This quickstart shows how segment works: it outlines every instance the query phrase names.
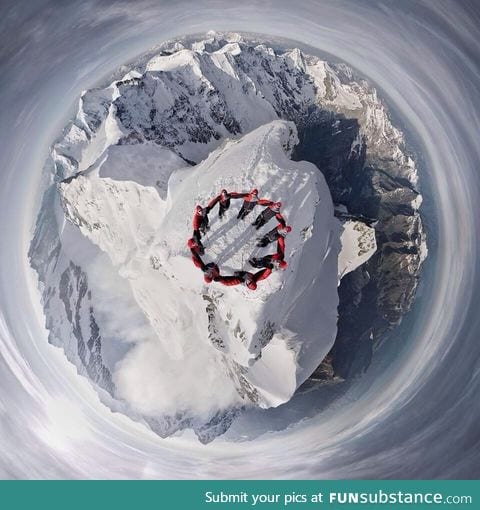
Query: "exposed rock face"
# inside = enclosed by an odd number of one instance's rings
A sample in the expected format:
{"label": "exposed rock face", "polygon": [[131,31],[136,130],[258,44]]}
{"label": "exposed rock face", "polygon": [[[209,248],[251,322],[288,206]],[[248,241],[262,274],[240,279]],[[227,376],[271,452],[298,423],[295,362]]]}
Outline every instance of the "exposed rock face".
{"label": "exposed rock face", "polygon": [[[346,270],[339,289],[338,330],[334,347],[314,375],[315,380],[336,381],[356,375],[368,366],[375,343],[384,332],[398,323],[413,301],[421,264],[426,254],[425,241],[418,209],[421,203],[414,160],[405,151],[403,136],[390,122],[387,111],[373,88],[344,65],[333,65],[295,49],[279,53],[263,43],[243,39],[237,34],[208,36],[204,41],[166,43],[151,53],[126,74],[105,88],[86,91],[82,95],[76,117],[53,147],[47,167],[55,183],[67,183],[81,174],[96,171],[114,181],[135,181],[152,189],[164,200],[170,173],[186,165],[198,164],[228,138],[234,139],[278,118],[293,121],[297,127],[299,142],[294,149],[291,136],[285,143],[285,152],[294,150],[293,159],[310,161],[316,165],[325,177],[340,219],[347,225],[357,224],[360,228],[358,256],[364,256],[376,243],[377,252],[368,262],[353,270]],[[102,327],[101,289],[92,290],[86,268],[91,257],[92,244],[79,232],[79,227],[102,228],[76,214],[72,224],[66,222],[54,183],[45,195],[29,253],[32,266],[38,272],[50,342],[64,347],[68,359],[101,388],[112,394],[115,390],[112,378],[115,362],[105,345],[116,334]],[[242,406],[238,406],[199,422],[184,414],[145,419],[153,430],[165,436],[187,427],[193,427],[201,440],[207,442],[226,430]],[[235,377],[251,401],[259,398],[238,368]],[[155,253],[148,253],[153,270],[161,269],[162,257]],[[67,214],[77,206],[64,197],[63,206]],[[125,156],[122,147],[127,147],[131,165],[118,164]],[[207,313],[212,316],[212,300],[204,303]],[[209,332],[215,337],[215,324],[211,321]],[[372,227],[375,231],[375,244],[372,238]]]}
{"label": "exposed rock face", "polygon": [[[63,348],[68,359],[76,366],[79,373],[88,377],[97,385],[112,395],[114,386],[109,368],[105,365],[101,351],[102,342],[100,330],[96,320],[94,305],[87,276],[83,270],[71,260],[68,252],[63,249],[60,233],[61,227],[57,219],[59,203],[55,188],[51,187],[45,194],[34,237],[31,243],[29,253],[31,264],[38,274],[50,343]],[[67,234],[63,239],[73,239]]]}
{"label": "exposed rock face", "polygon": [[[377,251],[369,261],[341,280],[340,290],[339,320],[337,339],[329,359],[334,373],[341,378],[353,377],[368,368],[376,341],[388,330],[397,325],[412,305],[422,263],[426,255],[425,237],[419,212],[422,198],[417,188],[417,176],[413,160],[406,154],[402,134],[392,126],[385,110],[373,90],[367,88],[362,94],[362,100],[371,106],[359,115],[337,108],[335,112],[318,112],[306,119],[299,134],[300,143],[296,148],[294,157],[315,163],[324,173],[336,204],[344,207],[337,208],[337,216],[342,219],[360,218],[375,227]],[[381,123],[371,120],[376,115],[381,119]],[[384,132],[378,132],[379,124],[384,128]],[[326,371],[325,379],[331,378]]]}
{"label": "exposed rock face", "polygon": [[[76,266],[71,262],[68,268],[61,274],[59,290],[59,296],[64,305],[67,318],[73,329],[73,333],[78,342],[78,356],[80,357],[81,363],[86,369],[88,376],[97,384],[102,384],[107,391],[113,393],[113,385],[110,372],[103,363],[101,351],[101,340],[98,326],[95,319],[92,302],[91,293],[88,289],[88,285],[87,276],[82,271],[80,267]],[[85,339],[83,331],[86,327],[82,327],[82,312],[86,307],[89,312],[89,318]]]}

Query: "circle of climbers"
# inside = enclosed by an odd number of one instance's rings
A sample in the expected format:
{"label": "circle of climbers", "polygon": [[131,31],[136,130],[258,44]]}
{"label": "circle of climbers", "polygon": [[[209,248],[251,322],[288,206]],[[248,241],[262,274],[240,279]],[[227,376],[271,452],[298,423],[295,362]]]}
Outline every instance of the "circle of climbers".
{"label": "circle of climbers", "polygon": [[[203,272],[205,283],[217,282],[229,286],[244,284],[251,290],[256,290],[258,282],[269,277],[274,269],[286,270],[287,264],[284,259],[285,253],[285,237],[291,231],[291,227],[287,225],[281,213],[282,202],[276,202],[258,197],[258,190],[254,189],[245,193],[232,192],[222,189],[219,195],[210,200],[207,206],[196,205],[192,221],[193,227],[193,234],[187,243],[190,250],[193,263]],[[219,207],[218,215],[221,219],[229,208],[232,199],[243,199],[243,203],[236,218],[243,220],[251,213],[256,206],[265,207],[252,224],[258,230],[274,217],[279,223],[264,236],[257,238],[257,246],[265,247],[272,243],[276,242],[276,252],[259,258],[255,257],[250,259],[249,263],[252,267],[260,270],[254,273],[242,270],[235,271],[233,275],[221,275],[218,265],[213,262],[206,264],[201,259],[205,252],[202,237],[209,229],[209,221],[208,214],[218,203]]]}

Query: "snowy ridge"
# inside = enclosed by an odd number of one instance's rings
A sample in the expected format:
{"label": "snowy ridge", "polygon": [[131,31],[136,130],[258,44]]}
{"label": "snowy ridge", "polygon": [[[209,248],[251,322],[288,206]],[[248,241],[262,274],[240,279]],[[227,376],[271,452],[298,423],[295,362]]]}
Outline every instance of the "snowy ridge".
{"label": "snowy ridge", "polygon": [[349,220],[344,220],[342,225],[340,240],[342,248],[339,255],[338,264],[338,274],[339,280],[352,271],[369,260],[371,256],[375,253],[377,248],[375,236],[375,229],[359,221]]}

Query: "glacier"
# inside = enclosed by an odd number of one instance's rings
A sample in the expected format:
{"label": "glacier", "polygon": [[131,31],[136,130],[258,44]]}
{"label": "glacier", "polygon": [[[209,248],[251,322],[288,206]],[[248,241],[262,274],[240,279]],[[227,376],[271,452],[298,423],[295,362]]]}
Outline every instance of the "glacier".
{"label": "glacier", "polygon": [[[146,424],[163,438],[190,427],[205,444],[224,432],[245,406],[273,407],[288,401],[298,387],[316,370],[338,340],[338,283],[345,276],[367,282],[367,264],[374,263],[380,279],[385,265],[410,278],[408,295],[413,295],[417,274],[426,250],[418,209],[421,203],[414,160],[404,151],[402,135],[391,123],[377,92],[341,64],[332,64],[294,49],[281,52],[234,34],[210,34],[203,40],[164,43],[106,87],[83,92],[76,117],[53,145],[47,167],[52,182],[44,197],[30,251],[30,261],[38,275],[50,342],[62,348],[80,374],[90,377],[104,404]],[[287,238],[287,272],[276,272],[255,291],[204,285],[201,274],[191,263],[186,246],[194,204],[204,203],[222,188],[244,192],[255,184],[262,196],[282,201],[288,222],[295,228]],[[223,225],[212,215],[210,256],[232,271],[242,266],[255,249],[250,226],[236,223],[230,215]],[[323,153],[316,167],[305,149],[305,140],[323,122],[341,142],[346,164],[336,169]],[[394,324],[405,311],[384,292],[381,306],[389,309]],[[353,179],[360,170],[365,181],[359,190]],[[361,302],[362,285],[356,284],[355,304]],[[374,171],[379,166],[388,170],[387,174]],[[341,215],[333,207],[343,203]]]}

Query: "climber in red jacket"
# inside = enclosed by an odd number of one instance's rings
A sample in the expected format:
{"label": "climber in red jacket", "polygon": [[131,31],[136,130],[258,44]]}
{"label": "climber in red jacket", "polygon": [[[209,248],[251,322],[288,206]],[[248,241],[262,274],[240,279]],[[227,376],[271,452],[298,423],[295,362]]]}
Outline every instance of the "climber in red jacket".
{"label": "climber in red jacket", "polygon": [[251,290],[256,290],[257,286],[257,282],[267,278],[271,274],[272,270],[268,268],[265,268],[253,274],[251,272],[243,271],[236,271],[233,276],[220,276],[216,281],[223,284],[223,285],[230,286],[238,285],[243,283]]}
{"label": "climber in red jacket", "polygon": [[274,202],[269,205],[260,213],[252,224],[257,230],[264,226],[264,225],[274,217],[276,218],[278,222],[284,225],[286,224],[284,219],[280,211],[282,206],[282,202]]}
{"label": "climber in red jacket", "polygon": [[277,269],[285,270],[287,267],[287,262],[283,261],[283,256],[278,253],[267,255],[263,257],[257,258],[253,258],[249,260],[250,265],[256,268],[268,268],[272,270]]}
{"label": "climber in red jacket", "polygon": [[292,230],[290,226],[285,225],[285,226],[279,223],[277,226],[261,238],[259,238],[257,242],[257,246],[264,247],[273,242],[285,237]]}
{"label": "climber in red jacket", "polygon": [[219,202],[219,218],[223,218],[226,212],[229,208],[231,199],[245,198],[249,194],[247,193],[227,192],[227,189],[222,189],[220,194],[211,200],[208,205],[208,209],[212,210],[215,205]]}
{"label": "climber in red jacket", "polygon": [[197,242],[196,238],[192,238],[187,241],[188,248],[190,248],[192,260],[195,266],[201,269],[204,274],[204,279],[206,283],[210,283],[213,281],[217,280],[220,275],[219,269],[217,264],[213,263],[205,264],[202,259],[200,255],[203,251],[203,246]]}
{"label": "climber in red jacket", "polygon": [[256,283],[269,277],[272,272],[273,271],[269,268],[265,268],[259,271],[254,274],[254,279],[255,283]]}
{"label": "climber in red jacket", "polygon": [[[256,290],[256,283],[254,286],[253,277],[253,273],[242,272],[235,272],[235,275],[220,276],[217,281],[222,284],[226,286],[233,286],[238,285],[244,283],[252,290]],[[245,273],[241,275],[240,273]],[[248,282],[247,280],[248,277]]]}
{"label": "climber in red jacket", "polygon": [[208,223],[209,223],[208,214],[209,210],[208,207],[203,208],[199,205],[195,206],[195,211],[192,220],[193,231],[194,233],[193,237],[200,239],[203,233],[204,235],[209,228]]}
{"label": "climber in red jacket", "polygon": [[279,256],[281,261],[282,259],[283,261],[285,254],[285,238],[282,236],[280,236],[277,240],[277,253]]}
{"label": "climber in red jacket", "polygon": [[191,252],[191,257],[193,262],[195,266],[199,268],[203,271],[205,267],[205,265],[200,255],[204,253],[203,245],[193,238],[192,238],[187,241],[187,245]]}
{"label": "climber in red jacket", "polygon": [[206,264],[202,270],[204,274],[204,280],[206,283],[210,283],[213,281],[218,281],[221,277],[218,265],[214,263],[208,263],[210,264]]}
{"label": "climber in red jacket", "polygon": [[244,197],[244,201],[240,210],[237,216],[237,219],[244,219],[253,209],[257,204],[267,206],[272,204],[271,200],[264,199],[258,199],[258,189],[253,189]]}
{"label": "climber in red jacket", "polygon": [[193,250],[202,255],[205,253],[204,247],[200,239],[196,238],[197,237],[192,237],[187,241],[187,245],[191,251]]}

